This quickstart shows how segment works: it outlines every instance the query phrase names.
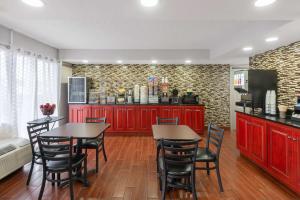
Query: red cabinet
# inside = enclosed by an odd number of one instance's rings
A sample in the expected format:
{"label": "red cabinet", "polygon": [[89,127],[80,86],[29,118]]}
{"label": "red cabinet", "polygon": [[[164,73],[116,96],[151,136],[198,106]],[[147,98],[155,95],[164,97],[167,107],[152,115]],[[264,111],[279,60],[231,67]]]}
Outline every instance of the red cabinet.
{"label": "red cabinet", "polygon": [[237,145],[241,153],[263,168],[272,175],[300,194],[300,130],[295,128],[278,123],[271,122],[267,120],[248,115],[237,113]]}
{"label": "red cabinet", "polygon": [[179,124],[186,125],[190,126],[192,129],[198,133],[203,133],[204,129],[204,106],[198,105],[200,106],[162,105],[154,105],[156,106],[148,105],[77,105],[69,105],[69,121],[75,123],[80,123],[85,122],[85,117],[96,117],[94,118],[106,117],[107,121],[111,126],[106,132],[126,132],[139,133],[141,132],[151,134],[152,130],[152,125],[156,123],[156,118],[157,116],[169,118],[179,117]]}
{"label": "red cabinet", "polygon": [[192,106],[188,106],[184,108],[183,107],[183,112],[182,123],[189,126],[190,127],[198,133],[202,133],[204,130],[204,108],[202,107]]}
{"label": "red cabinet", "polygon": [[287,183],[289,183],[291,178],[292,172],[291,173],[292,161],[293,141],[291,140],[292,136],[292,133],[290,129],[284,126],[278,124],[272,123],[268,123],[267,130],[268,128],[269,138],[269,144],[268,142],[269,148],[268,150],[269,154],[269,169],[271,173],[279,178],[283,181]]}
{"label": "red cabinet", "polygon": [[249,149],[250,157],[258,164],[262,166],[263,167],[267,167],[267,139],[266,126],[266,122],[263,120],[256,118],[252,118],[250,124],[250,131],[248,131]]}
{"label": "red cabinet", "polygon": [[76,105],[70,105],[69,108],[69,122],[72,123],[84,123],[86,118],[89,117],[91,117],[91,106],[87,105],[80,106]]}
{"label": "red cabinet", "polygon": [[95,106],[91,106],[91,117],[96,118],[100,118],[104,117],[106,118],[106,122],[112,125],[111,126],[111,127],[107,129],[107,133],[108,132],[112,131],[113,127],[113,107],[109,106],[103,106],[93,105]]}
{"label": "red cabinet", "polygon": [[250,124],[249,117],[245,115],[242,115],[238,113],[237,116],[236,120],[236,124],[237,128],[236,127],[237,139],[237,146],[240,151],[247,155],[249,154],[249,150],[248,145],[249,147],[249,140],[248,142],[249,137],[248,134],[250,126],[249,126]]}
{"label": "red cabinet", "polygon": [[143,132],[148,132],[152,130],[152,125],[155,124],[156,124],[156,117],[159,116],[159,107],[155,106],[141,106],[137,108],[137,121],[138,127],[137,125],[138,130],[142,131]]}

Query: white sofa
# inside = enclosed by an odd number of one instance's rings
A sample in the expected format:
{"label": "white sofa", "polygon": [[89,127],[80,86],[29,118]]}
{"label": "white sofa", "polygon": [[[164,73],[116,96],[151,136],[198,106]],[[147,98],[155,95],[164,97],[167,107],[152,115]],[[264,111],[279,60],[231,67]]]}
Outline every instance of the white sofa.
{"label": "white sofa", "polygon": [[0,180],[21,167],[30,162],[31,162],[32,158],[32,153],[30,144],[29,140],[22,138],[1,138],[0,141]]}

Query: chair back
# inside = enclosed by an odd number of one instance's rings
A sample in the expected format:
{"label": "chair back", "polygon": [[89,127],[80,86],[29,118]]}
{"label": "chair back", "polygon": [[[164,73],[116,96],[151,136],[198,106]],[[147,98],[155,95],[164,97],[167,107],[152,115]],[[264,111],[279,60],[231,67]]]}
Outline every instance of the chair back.
{"label": "chair back", "polygon": [[106,123],[106,117],[101,117],[103,118],[86,118],[86,123]]}
{"label": "chair back", "polygon": [[177,125],[179,124],[179,120],[178,117],[174,118],[163,118],[157,117],[156,119],[157,125]]}
{"label": "chair back", "polygon": [[38,141],[37,142],[37,137],[42,133],[49,131],[49,123],[47,122],[44,123],[31,125],[27,126],[28,137],[29,137],[31,147],[32,151],[32,155],[34,156],[36,155],[35,148],[36,145]]}
{"label": "chair back", "polygon": [[[206,148],[215,153],[218,159],[220,152],[222,143],[224,134],[224,130],[220,128],[216,125],[212,123],[209,123],[208,128],[208,132],[206,144]],[[213,149],[210,147],[214,146],[215,148]]]}
{"label": "chair back", "polygon": [[160,142],[164,168],[168,170],[168,166],[175,166],[173,165],[180,166],[185,166],[191,164],[192,164],[193,169],[195,166],[196,157],[198,145],[198,140],[179,140],[181,141],[175,140],[168,140],[162,139]]}
{"label": "chair back", "polygon": [[38,136],[38,142],[41,154],[41,157],[43,162],[43,166],[46,167],[47,162],[50,161],[68,161],[68,162],[70,169],[72,168],[72,164],[71,159],[72,161],[72,156],[73,138],[71,137],[57,137],[41,136],[42,135]]}

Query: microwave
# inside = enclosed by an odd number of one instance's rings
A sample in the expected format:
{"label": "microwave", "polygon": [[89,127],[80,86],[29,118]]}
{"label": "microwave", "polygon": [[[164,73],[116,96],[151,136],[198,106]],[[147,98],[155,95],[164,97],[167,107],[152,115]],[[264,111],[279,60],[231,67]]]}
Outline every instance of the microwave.
{"label": "microwave", "polygon": [[88,103],[88,95],[89,83],[89,79],[86,77],[69,77],[68,80],[68,103],[75,103],[84,104]]}

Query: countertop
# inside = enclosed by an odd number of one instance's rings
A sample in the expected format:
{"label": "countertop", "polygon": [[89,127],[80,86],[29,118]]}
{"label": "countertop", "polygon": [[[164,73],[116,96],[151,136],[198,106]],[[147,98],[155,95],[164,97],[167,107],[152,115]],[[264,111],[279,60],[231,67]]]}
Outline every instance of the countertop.
{"label": "countertop", "polygon": [[166,104],[162,103],[154,104],[134,104],[136,103],[132,104],[87,104],[69,103],[69,105],[87,105],[104,106],[206,106],[203,104]]}
{"label": "countertop", "polygon": [[267,120],[273,122],[278,123],[289,126],[296,128],[300,128],[300,122],[295,121],[288,118],[286,119],[282,119],[277,116],[272,116],[261,114],[255,114],[246,112],[236,111],[236,112],[244,114],[255,117]]}

